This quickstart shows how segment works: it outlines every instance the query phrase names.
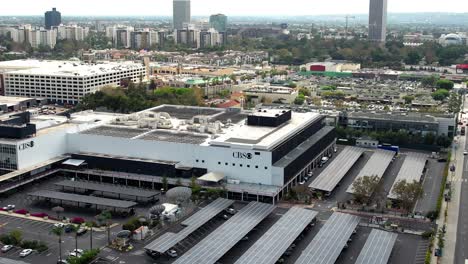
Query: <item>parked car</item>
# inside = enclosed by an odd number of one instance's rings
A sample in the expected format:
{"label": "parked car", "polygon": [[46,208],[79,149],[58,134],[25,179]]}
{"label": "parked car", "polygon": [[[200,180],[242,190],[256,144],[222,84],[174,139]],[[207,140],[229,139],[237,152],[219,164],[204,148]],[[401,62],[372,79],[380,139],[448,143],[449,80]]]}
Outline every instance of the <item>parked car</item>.
{"label": "parked car", "polygon": [[237,212],[236,211],[234,208],[228,208],[224,211],[226,211],[226,213],[233,215]]}
{"label": "parked car", "polygon": [[167,255],[173,258],[177,258],[178,256],[177,252],[174,250],[172,249],[167,251]]}
{"label": "parked car", "polygon": [[65,226],[65,224],[63,223],[58,223],[54,224],[54,227],[59,228],[64,228]]}
{"label": "parked car", "polygon": [[67,225],[64,227],[64,231],[65,233],[69,233],[73,231],[73,226],[69,224],[70,225]]}
{"label": "parked car", "polygon": [[84,227],[80,227],[77,231],[77,235],[80,235],[78,236],[85,234],[87,231],[88,230]]}
{"label": "parked car", "polygon": [[74,252],[80,254],[80,255],[84,253],[84,250],[80,249],[75,249],[71,252]]}
{"label": "parked car", "polygon": [[9,204],[11,205],[8,205],[2,208],[3,210],[8,211],[15,209],[15,205]]}
{"label": "parked car", "polygon": [[13,248],[13,245],[5,245],[1,248],[1,252],[5,253],[6,252],[7,252]]}
{"label": "parked car", "polygon": [[20,252],[19,256],[21,257],[25,257],[31,254],[33,251],[32,249],[24,249]]}
{"label": "parked car", "polygon": [[81,249],[75,249],[68,254],[71,257],[80,257],[83,253],[84,251]]}

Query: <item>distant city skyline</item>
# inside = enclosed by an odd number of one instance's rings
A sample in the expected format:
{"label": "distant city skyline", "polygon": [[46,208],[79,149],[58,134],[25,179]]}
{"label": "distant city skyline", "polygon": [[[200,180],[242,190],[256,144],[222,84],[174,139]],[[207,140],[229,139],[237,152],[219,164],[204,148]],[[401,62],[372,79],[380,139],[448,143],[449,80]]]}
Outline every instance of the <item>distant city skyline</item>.
{"label": "distant city skyline", "polygon": [[[286,5],[282,1],[258,0],[236,0],[235,2],[218,0],[192,0],[192,16],[207,16],[217,13],[221,13],[231,16],[293,16],[339,14],[367,14],[369,10],[369,0],[330,0],[326,1],[310,0],[288,0]],[[62,12],[63,16],[160,16],[172,16],[172,0],[157,0],[153,1],[141,0],[134,0],[126,4],[109,0],[101,0],[97,1],[87,0],[76,1],[66,0],[39,1],[35,0],[21,0],[15,3],[2,6],[0,16],[25,15],[43,15],[45,11],[55,7]],[[468,12],[468,1],[456,0],[425,0],[423,6],[421,1],[395,0],[390,0],[388,4],[388,13],[436,12]]]}

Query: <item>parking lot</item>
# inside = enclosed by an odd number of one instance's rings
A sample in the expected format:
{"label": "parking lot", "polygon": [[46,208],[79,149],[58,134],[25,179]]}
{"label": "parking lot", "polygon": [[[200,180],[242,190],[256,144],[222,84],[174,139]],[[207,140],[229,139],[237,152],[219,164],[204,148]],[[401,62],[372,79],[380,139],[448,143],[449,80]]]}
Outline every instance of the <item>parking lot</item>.
{"label": "parking lot", "polygon": [[[436,208],[436,204],[440,189],[440,185],[442,181],[443,171],[445,167],[445,162],[440,162],[436,159],[428,158],[428,162],[426,166],[426,172],[422,178],[422,182],[424,193],[415,206],[414,211],[421,215],[425,215]],[[334,190],[329,197],[327,197],[321,201],[315,199],[314,204],[316,208],[327,210],[337,206],[340,203],[346,203],[352,200],[353,196],[346,192],[348,187],[352,185],[353,182],[361,170],[366,164],[372,154],[372,149],[364,152],[363,156],[356,162],[343,179]],[[381,182],[382,186],[379,192],[375,193],[371,198],[371,204],[376,205],[376,210],[384,209],[387,204],[387,197],[404,161],[406,154],[409,150],[402,150],[401,152],[388,167],[383,176]],[[331,165],[333,166],[333,162],[345,146],[338,146],[337,151],[322,168],[317,168],[313,171],[313,175],[308,181],[303,184],[307,186],[315,180],[325,168]],[[423,152],[429,156],[431,152]]]}
{"label": "parking lot", "polygon": [[[20,248],[13,249],[6,253],[0,253],[0,257],[5,257],[11,259],[21,260],[32,263],[56,263],[59,254],[58,243],[58,237],[51,233],[53,227],[53,223],[48,223],[35,218],[27,219],[15,214],[7,214],[3,211],[0,215],[0,233],[7,233],[13,230],[21,230],[24,240],[36,240],[45,242],[49,248],[47,251],[41,253],[35,252],[23,259],[19,257]],[[33,184],[21,189],[14,193],[8,196],[2,196],[0,199],[0,205],[5,206],[11,204],[16,206],[15,210],[20,209],[24,209],[32,213],[45,213],[53,217],[57,217],[56,213],[52,211],[53,207],[58,205],[57,203],[39,202],[26,195],[28,193],[43,190],[61,190],[53,183],[67,179],[59,175],[55,177]],[[79,217],[89,221],[96,221],[96,215],[101,212],[92,208],[80,207],[63,204],[64,212],[60,214],[60,218],[65,217],[70,218]],[[74,234],[70,233],[64,233],[62,240],[62,256],[66,257],[68,252],[75,248],[75,241]],[[103,230],[93,232],[93,249],[107,245],[107,233]],[[118,232],[122,230],[122,223],[127,221],[130,217],[116,217],[111,220],[115,224],[111,230],[111,237],[115,237]],[[158,202],[146,202],[135,206],[135,215],[147,215],[150,207]],[[85,250],[90,248],[90,242],[89,231],[83,235],[79,236],[78,243],[78,248]],[[191,212],[191,208],[183,208],[182,212]],[[113,253],[116,251],[107,249],[102,253]],[[165,198],[157,197],[161,200],[159,203],[165,202]],[[109,257],[106,261],[110,262],[116,259]],[[138,252],[132,252],[133,255]]]}
{"label": "parking lot", "polygon": [[[31,263],[55,263],[58,257],[58,250],[57,237],[51,233],[52,224],[33,220],[20,218],[9,215],[0,214],[0,233],[6,233],[12,230],[22,230],[24,239],[44,241],[50,246],[47,251],[40,253],[36,252],[23,259],[18,256],[21,249],[15,248],[8,252],[0,254],[0,257],[21,260]],[[294,248],[284,259],[284,263],[294,263],[331,215],[333,208],[336,208],[338,203],[347,203],[353,196],[345,191],[349,187],[372,155],[372,151],[365,151],[363,155],[348,172],[340,183],[330,196],[321,201],[315,199],[311,207],[319,213],[317,217],[317,224],[300,239],[294,243]],[[170,225],[166,223],[164,231],[160,232],[143,242],[132,242],[135,248],[126,254],[104,247],[100,255],[102,259],[99,263],[172,263],[175,259],[168,257],[161,257],[155,260],[145,254],[144,246],[156,238],[167,232],[177,233],[184,227],[178,224]],[[270,228],[283,216],[288,209],[278,207],[248,234],[247,238],[240,241],[220,259],[219,263],[234,263]],[[418,236],[406,234],[399,234],[389,263],[423,263],[427,242]],[[43,203],[38,203],[30,199],[25,199],[26,193],[41,190],[58,190],[54,183],[65,178],[56,176],[55,178],[31,185],[8,197],[1,197],[1,205],[15,204],[17,209],[23,208],[33,212],[42,212],[53,215],[52,207]],[[415,211],[424,213],[434,209],[442,174],[445,164],[429,158],[426,175],[423,179],[425,194],[415,206]],[[198,229],[176,246],[179,257],[188,251],[223,224],[227,220],[216,217]],[[351,263],[356,260],[371,230],[369,227],[360,226],[349,245],[342,253],[336,263]],[[388,193],[404,161],[405,150],[389,166],[382,179],[383,187],[381,192],[377,193],[372,197],[372,202],[385,201]],[[86,219],[93,219],[98,212],[93,209],[73,206],[65,206],[65,210],[61,216],[70,217],[82,217]],[[63,234],[62,252],[64,256],[75,247],[73,234]],[[331,165],[336,157],[342,151],[342,147],[338,147],[337,151],[323,167],[315,169],[312,177],[304,184],[308,186],[326,167]],[[101,247],[107,245],[107,237],[105,232],[95,232],[93,236],[93,247]],[[78,239],[78,247],[82,249],[89,249],[89,232]],[[155,203],[148,203],[135,206],[136,215],[146,215],[149,207]],[[237,201],[233,206],[238,210],[242,209],[246,204]],[[124,222],[129,218],[121,217],[112,220],[119,224]],[[113,237],[121,228],[121,224],[112,229]],[[189,216],[192,210],[186,210]],[[386,202],[382,202],[381,206],[385,206]]]}

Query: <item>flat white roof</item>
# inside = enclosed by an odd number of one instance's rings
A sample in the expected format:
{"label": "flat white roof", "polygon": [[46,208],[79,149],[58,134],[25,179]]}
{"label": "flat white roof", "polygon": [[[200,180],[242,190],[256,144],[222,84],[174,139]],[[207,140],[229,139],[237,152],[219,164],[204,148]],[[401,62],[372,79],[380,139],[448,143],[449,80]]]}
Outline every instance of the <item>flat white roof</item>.
{"label": "flat white roof", "polygon": [[226,132],[208,143],[213,146],[229,146],[244,147],[250,149],[268,150],[275,147],[275,146],[291,136],[319,118],[320,114],[311,112],[303,113],[299,113],[293,112],[292,115],[291,120],[278,127],[252,126],[244,124],[238,124],[228,128]]}
{"label": "flat white roof", "polygon": [[49,75],[73,77],[86,76],[90,76],[118,72],[124,70],[143,68],[142,64],[130,62],[106,62],[94,64],[90,64],[79,61],[68,61],[46,60],[14,60],[12,61],[8,61],[0,62],[0,71],[4,71],[11,74]]}

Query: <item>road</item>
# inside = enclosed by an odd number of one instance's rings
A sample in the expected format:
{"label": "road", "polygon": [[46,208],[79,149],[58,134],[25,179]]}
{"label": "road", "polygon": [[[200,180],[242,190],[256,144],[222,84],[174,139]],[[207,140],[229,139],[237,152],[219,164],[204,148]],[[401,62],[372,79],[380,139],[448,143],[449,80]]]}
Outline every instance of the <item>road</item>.
{"label": "road", "polygon": [[[456,152],[456,167],[457,169],[455,178],[453,182],[453,187],[454,201],[449,206],[449,213],[447,223],[448,228],[446,237],[447,243],[445,255],[443,259],[443,263],[465,264],[465,259],[468,259],[468,167],[467,156],[463,156],[464,149],[468,149],[466,138],[466,136],[460,136],[459,142],[459,146]],[[468,103],[465,99],[463,110],[464,112],[468,111]],[[456,229],[456,238],[454,239],[452,230]],[[463,117],[467,117],[465,114]]]}

